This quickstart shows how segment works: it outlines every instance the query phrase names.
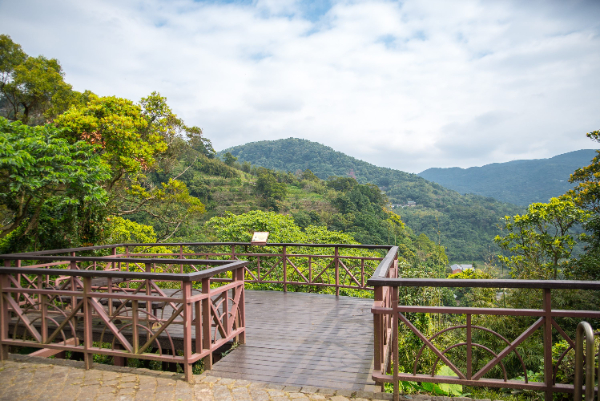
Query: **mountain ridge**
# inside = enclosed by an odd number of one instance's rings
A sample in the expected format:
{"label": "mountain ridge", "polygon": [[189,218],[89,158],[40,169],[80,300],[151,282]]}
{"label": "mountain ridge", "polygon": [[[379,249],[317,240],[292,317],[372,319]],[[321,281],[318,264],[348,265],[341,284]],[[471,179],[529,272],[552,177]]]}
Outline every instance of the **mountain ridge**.
{"label": "mountain ridge", "polygon": [[577,151],[569,152],[544,159],[537,159],[515,160],[503,163],[493,163],[478,167],[462,168],[458,167],[446,168],[429,168],[417,174],[426,179],[463,194],[470,193],[483,196],[489,196],[501,201],[523,206],[536,202],[547,202],[550,198],[562,195],[575,185],[568,182],[569,176],[578,168],[588,165],[596,154],[596,149],[582,149]]}
{"label": "mountain ridge", "polygon": [[499,252],[493,240],[500,232],[498,224],[503,216],[522,212],[524,208],[476,195],[463,195],[414,174],[383,167],[379,167],[352,157],[321,144],[303,139],[290,138],[271,141],[258,141],[221,150],[219,156],[229,152],[236,157],[240,163],[249,162],[254,165],[276,170],[294,172],[309,169],[319,178],[326,179],[331,176],[354,176],[359,183],[373,183],[384,191],[391,204],[400,205],[407,205],[409,201],[415,202],[415,207],[394,208],[405,223],[418,234],[423,233],[448,248],[448,257],[455,262],[464,261],[485,260],[488,256]]}

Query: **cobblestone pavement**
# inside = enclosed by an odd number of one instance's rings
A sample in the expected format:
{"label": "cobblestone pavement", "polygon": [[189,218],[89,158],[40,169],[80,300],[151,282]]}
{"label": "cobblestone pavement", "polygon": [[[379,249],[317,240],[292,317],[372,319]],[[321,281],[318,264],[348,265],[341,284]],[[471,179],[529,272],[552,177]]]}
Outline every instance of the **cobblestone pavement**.
{"label": "cobblestone pavement", "polygon": [[[182,401],[186,400],[219,401],[298,401],[307,400],[351,401],[382,400],[391,399],[391,394],[355,392],[308,387],[304,388],[257,383],[221,378],[204,374],[195,376],[195,383],[191,384],[183,381],[181,374],[95,364],[93,369],[85,371],[82,362],[48,359],[11,355],[11,360],[0,362],[0,400],[81,400],[99,401],[106,400],[163,400]],[[400,399],[414,401],[471,400],[466,398],[455,398],[412,395]]]}

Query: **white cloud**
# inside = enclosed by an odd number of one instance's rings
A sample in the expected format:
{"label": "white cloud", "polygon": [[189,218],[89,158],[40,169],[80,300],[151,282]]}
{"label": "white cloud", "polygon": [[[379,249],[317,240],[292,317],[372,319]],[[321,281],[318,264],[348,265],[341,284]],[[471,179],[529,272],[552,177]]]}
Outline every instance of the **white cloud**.
{"label": "white cloud", "polygon": [[172,107],[188,123],[198,125],[219,149],[251,141],[295,137],[317,141],[376,164],[414,172],[430,167],[471,166],[522,158],[539,158],[595,145],[584,137],[585,132],[600,128],[600,99],[596,93],[600,83],[600,42],[598,20],[600,9],[597,2],[403,1],[340,1],[319,10],[310,2],[271,0],[235,3],[176,1],[45,1],[0,2],[0,25],[28,54],[59,58],[65,70],[67,80],[79,90],[89,89],[101,95],[118,95],[136,100],[156,90],[167,96]]}

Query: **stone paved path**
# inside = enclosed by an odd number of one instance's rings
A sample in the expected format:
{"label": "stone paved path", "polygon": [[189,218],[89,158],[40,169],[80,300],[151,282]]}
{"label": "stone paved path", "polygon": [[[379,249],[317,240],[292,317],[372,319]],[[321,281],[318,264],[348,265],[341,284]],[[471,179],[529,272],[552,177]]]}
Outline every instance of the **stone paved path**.
{"label": "stone paved path", "polygon": [[[81,362],[12,355],[9,361],[0,362],[0,401],[27,400],[76,400],[81,401],[124,400],[157,400],[182,401],[186,400],[219,401],[305,401],[315,400],[346,401],[386,400],[390,399],[392,394],[340,391],[326,389],[289,387],[222,378],[203,374],[195,377],[195,383],[190,384],[182,380],[182,375],[173,373],[95,364],[93,369],[85,371]],[[436,397],[413,395],[400,399],[415,401],[470,400],[465,398]]]}

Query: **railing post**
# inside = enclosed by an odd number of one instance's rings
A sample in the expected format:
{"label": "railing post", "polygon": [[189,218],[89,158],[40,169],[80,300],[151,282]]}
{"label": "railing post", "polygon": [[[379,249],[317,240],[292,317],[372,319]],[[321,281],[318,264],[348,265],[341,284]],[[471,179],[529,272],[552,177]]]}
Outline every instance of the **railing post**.
{"label": "railing post", "polygon": [[183,285],[183,289],[184,315],[183,335],[184,337],[184,370],[185,380],[189,382],[192,380],[192,364],[190,361],[192,354],[192,323],[193,319],[192,312],[192,306],[189,300],[191,297],[191,282],[187,281],[182,283]]}
{"label": "railing post", "polygon": [[[151,328],[150,321],[150,314],[153,312],[152,307],[152,303],[149,299],[146,302],[146,309],[145,307],[146,315],[146,321],[147,327]],[[151,289],[150,280],[146,278],[145,283],[145,291],[147,296],[151,296]],[[145,263],[145,272],[149,274],[152,270],[152,264],[150,263]],[[150,339],[151,335],[151,331],[147,331],[147,338]]]}
{"label": "railing post", "polygon": [[212,354],[211,327],[212,323],[211,314],[211,305],[212,301],[210,297],[210,279],[206,278],[202,280],[202,293],[209,295],[204,299],[202,301],[203,337],[204,349],[209,351],[208,355],[204,359],[204,367],[206,371],[212,369]]}
{"label": "railing post", "polygon": [[132,341],[133,353],[137,355],[139,348],[139,339],[138,320],[139,316],[138,315],[138,300],[133,299],[132,302]]}
{"label": "railing post", "polygon": [[241,281],[241,287],[235,291],[241,291],[238,307],[238,312],[240,320],[238,327],[243,327],[244,331],[240,334],[238,340],[239,344],[246,344],[245,319],[245,289],[244,285],[245,275],[245,267],[241,267],[237,272],[238,276],[238,280]]}
{"label": "railing post", "polygon": [[553,393],[552,389],[553,385],[552,340],[552,326],[551,303],[551,290],[546,288],[543,291],[543,306],[545,322],[544,329],[544,381],[546,389],[545,392],[545,401],[553,401]]}
{"label": "railing post", "polygon": [[339,250],[337,246],[335,248],[334,265],[335,263],[335,280],[336,292],[336,296],[339,296],[340,292],[339,287]]}
{"label": "railing post", "polygon": [[84,359],[85,369],[91,369],[93,361],[93,355],[90,350],[92,347],[92,309],[90,304],[91,282],[91,277],[84,277],[83,280],[84,287],[83,290],[83,305],[84,315],[83,319],[84,329]]}
{"label": "railing post", "polygon": [[466,324],[467,328],[466,331],[467,338],[466,342],[467,342],[466,346],[467,356],[467,379],[471,381],[472,375],[472,328],[471,326],[472,322],[471,318],[471,314],[466,314]]}
{"label": "railing post", "polygon": [[283,276],[284,274],[283,281],[283,286],[284,292],[287,292],[287,259],[286,246],[283,246],[282,254],[283,262]]}
{"label": "railing post", "polygon": [[390,287],[388,291],[391,291],[391,300],[393,312],[392,327],[392,336],[391,340],[392,342],[393,368],[393,397],[394,401],[399,401],[399,358],[398,339],[399,313],[398,309],[399,295],[399,287]]}
{"label": "railing post", "polygon": [[[75,280],[74,276],[70,276],[70,286],[71,291],[76,291],[75,285]],[[71,308],[75,308],[76,304],[77,304],[77,299],[74,295],[71,298]],[[70,264],[70,270],[76,270],[77,268],[77,262],[75,261],[71,261]]]}
{"label": "railing post", "polygon": [[202,306],[202,301],[195,301],[194,304],[194,311],[196,317],[194,321],[195,333],[195,347],[196,353],[201,353],[203,349],[203,344],[202,315],[201,304]]}
{"label": "railing post", "polygon": [[586,380],[585,401],[593,401],[594,397],[594,389],[595,385],[594,372],[595,368],[594,353],[594,333],[589,323],[583,321],[578,324],[576,332],[575,353],[575,367],[574,390],[574,401],[581,401],[582,397],[583,375],[583,368],[584,364],[583,359],[583,340],[584,334],[586,339],[586,357],[585,355]]}
{"label": "railing post", "polygon": [[[47,312],[47,296],[39,293],[39,304],[41,315],[41,329],[42,343],[46,342],[48,335]],[[42,275],[38,275],[38,288],[42,290],[44,279]]]}
{"label": "railing post", "polygon": [[[10,347],[3,342],[8,339],[9,316],[8,307],[8,303],[5,299],[4,296],[10,296],[9,294],[4,292],[3,288],[9,287],[8,276],[5,274],[0,274],[0,361],[8,360],[8,348]],[[10,267],[10,261],[6,260],[5,259],[4,263],[6,267]]]}
{"label": "railing post", "polygon": [[361,288],[363,288],[364,290],[365,284],[365,276],[364,267],[365,259],[362,259],[361,257]]}
{"label": "railing post", "polygon": [[[373,313],[373,317],[374,349],[374,371],[384,373],[382,368],[383,360],[383,352],[384,342],[382,341],[383,337],[382,318],[382,314]],[[379,286],[374,286],[374,304],[383,304],[383,287]]]}
{"label": "railing post", "polygon": [[[223,304],[222,302],[223,312],[223,324],[225,332],[225,336],[227,337],[231,334],[230,330],[229,311],[229,291],[225,291],[222,293],[223,299]],[[234,273],[236,272],[232,271],[232,282],[234,282],[236,278]]]}

